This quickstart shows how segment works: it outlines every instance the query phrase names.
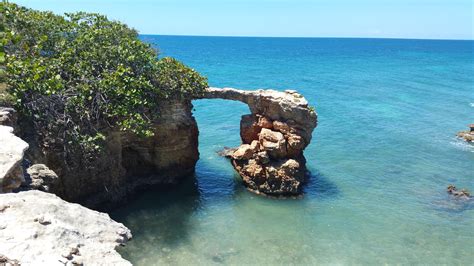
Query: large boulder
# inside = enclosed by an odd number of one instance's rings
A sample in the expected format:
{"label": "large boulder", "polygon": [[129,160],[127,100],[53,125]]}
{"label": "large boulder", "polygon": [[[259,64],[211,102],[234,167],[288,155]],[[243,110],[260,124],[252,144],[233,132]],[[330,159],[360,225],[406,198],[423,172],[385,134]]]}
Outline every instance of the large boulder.
{"label": "large boulder", "polygon": [[258,141],[254,140],[251,144],[243,144],[236,149],[231,156],[233,159],[238,160],[247,160],[251,159],[258,150],[259,146],[259,145]]}
{"label": "large boulder", "polygon": [[241,119],[240,126],[240,133],[243,144],[249,144],[253,141],[258,139],[259,134],[262,128],[271,129],[273,125],[272,121],[265,117],[260,115],[251,114],[247,115],[243,115]]}
{"label": "large boulder", "polygon": [[5,192],[10,192],[15,189],[19,187],[24,180],[24,176],[21,163],[25,152],[28,149],[29,145],[24,141],[13,134],[13,127],[4,126],[0,125],[0,193]]}
{"label": "large boulder", "polygon": [[250,190],[258,193],[262,193],[270,195],[291,195],[300,194],[302,191],[303,185],[306,181],[306,178],[304,165],[293,159],[286,159],[275,161],[271,161],[264,164],[259,162],[258,159],[251,159],[246,162],[238,161],[233,161],[233,165],[242,177],[246,185]]}
{"label": "large boulder", "polygon": [[88,209],[77,204],[69,203],[52,194],[39,191],[33,190],[24,192],[3,194],[0,195],[0,253],[1,257],[7,258],[11,261],[15,260],[24,265],[132,265],[128,261],[124,260],[115,249],[126,242],[132,237],[129,229],[122,224],[112,220],[109,215]]}
{"label": "large boulder", "polygon": [[277,159],[281,158],[285,158],[287,156],[287,152],[286,141],[282,133],[264,128],[263,127],[259,135],[259,141],[264,150],[267,151],[270,156]]}
{"label": "large boulder", "polygon": [[28,181],[26,179],[27,185],[30,189],[34,189],[54,193],[59,193],[60,186],[58,177],[55,172],[49,169],[46,165],[42,164],[36,164],[31,166],[27,169],[27,173]]}

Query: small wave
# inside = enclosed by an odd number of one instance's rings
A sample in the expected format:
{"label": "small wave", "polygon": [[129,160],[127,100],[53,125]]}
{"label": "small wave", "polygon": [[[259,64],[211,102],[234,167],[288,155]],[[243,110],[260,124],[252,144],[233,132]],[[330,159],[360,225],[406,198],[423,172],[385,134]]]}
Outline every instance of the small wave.
{"label": "small wave", "polygon": [[463,140],[459,138],[455,138],[454,140],[450,142],[455,148],[465,151],[472,152],[474,153],[474,145]]}
{"label": "small wave", "polygon": [[474,103],[470,103],[470,106],[473,107],[474,107]]}

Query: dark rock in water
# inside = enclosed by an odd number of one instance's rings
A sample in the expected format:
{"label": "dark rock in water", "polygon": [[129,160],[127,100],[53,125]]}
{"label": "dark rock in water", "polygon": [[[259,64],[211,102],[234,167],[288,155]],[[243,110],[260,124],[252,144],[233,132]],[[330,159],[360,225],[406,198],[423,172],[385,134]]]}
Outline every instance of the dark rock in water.
{"label": "dark rock in water", "polygon": [[465,189],[459,190],[453,185],[449,185],[447,188],[447,192],[452,195],[456,197],[456,198],[465,199],[471,199],[471,194]]}
{"label": "dark rock in water", "polygon": [[216,255],[212,257],[212,261],[213,261],[217,263],[224,263],[224,259],[220,256],[218,255]]}
{"label": "dark rock in water", "polygon": [[236,148],[224,147],[223,149],[217,152],[218,155],[224,157],[230,158],[235,151],[237,150]]}
{"label": "dark rock in water", "polygon": [[468,142],[474,142],[474,124],[470,124],[469,126],[470,130],[466,131],[461,131],[457,133],[457,136],[463,139]]}

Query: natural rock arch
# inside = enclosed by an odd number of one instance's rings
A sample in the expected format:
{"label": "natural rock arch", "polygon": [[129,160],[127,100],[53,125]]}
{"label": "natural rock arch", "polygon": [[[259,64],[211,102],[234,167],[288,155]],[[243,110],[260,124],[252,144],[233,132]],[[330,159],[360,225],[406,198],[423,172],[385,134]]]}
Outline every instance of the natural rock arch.
{"label": "natural rock arch", "polygon": [[306,179],[306,161],[302,152],[309,144],[312,137],[312,132],[317,125],[317,115],[314,109],[310,108],[305,98],[295,91],[289,90],[282,92],[271,90],[261,90],[251,91],[228,88],[208,88],[202,98],[209,99],[222,99],[238,101],[248,104],[251,114],[241,116],[240,131],[242,143],[238,148],[227,151],[225,155],[230,158],[233,166],[240,175],[248,188],[258,193],[283,195],[288,194],[300,194]]}
{"label": "natural rock arch", "polygon": [[[154,122],[154,137],[142,138],[126,132],[110,130],[103,150],[94,161],[94,167],[78,167],[71,169],[65,166],[63,157],[54,149],[39,145],[36,141],[35,132],[17,125],[14,110],[7,108],[0,108],[0,125],[14,126],[31,146],[25,156],[34,164],[44,164],[56,173],[55,184],[49,184],[49,178],[39,185],[48,183],[49,192],[55,193],[66,200],[76,202],[92,207],[103,206],[112,206],[123,200],[129,194],[152,185],[175,184],[194,173],[196,163],[199,157],[198,146],[198,126],[192,114],[192,104],[190,99],[169,99],[162,102],[158,111],[159,116]],[[279,92],[272,90],[264,90],[248,91],[244,90],[208,88],[201,98],[212,99],[216,98],[243,102],[249,106],[250,114],[242,116],[240,130],[242,145],[228,154],[234,167],[241,176],[247,187],[254,191],[269,194],[299,194],[306,179],[303,151],[311,140],[311,134],[317,123],[317,115],[302,96],[294,91]],[[27,144],[22,145],[2,145],[0,149],[0,166],[4,166],[0,174],[0,192],[17,189],[24,180],[20,167]],[[12,129],[0,131],[0,138],[7,138],[2,143],[14,137],[11,133]],[[3,150],[17,149],[18,156],[1,156],[6,154]]]}

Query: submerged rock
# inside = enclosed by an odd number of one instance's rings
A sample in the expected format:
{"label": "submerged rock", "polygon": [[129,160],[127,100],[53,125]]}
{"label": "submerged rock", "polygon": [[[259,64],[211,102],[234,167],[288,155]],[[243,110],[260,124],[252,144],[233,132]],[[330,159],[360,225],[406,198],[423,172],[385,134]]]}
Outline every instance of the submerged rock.
{"label": "submerged rock", "polygon": [[452,195],[456,197],[456,198],[465,199],[471,199],[471,194],[465,189],[458,190],[454,185],[449,185],[447,188],[447,192]]}
{"label": "submerged rock", "polygon": [[233,153],[238,149],[235,148],[225,147],[222,150],[218,151],[217,152],[217,153],[219,156],[231,158]]}
{"label": "submerged rock", "polygon": [[0,125],[0,193],[5,192],[10,192],[15,189],[19,187],[24,180],[24,176],[23,171],[21,165],[25,151],[28,149],[29,145],[24,141],[13,134],[13,127],[4,126]]}
{"label": "submerged rock", "polygon": [[3,194],[0,195],[0,206],[5,206],[0,213],[0,254],[16,260],[21,264],[28,265],[63,265],[67,264],[86,265],[132,265],[118,254],[115,249],[126,242],[132,237],[129,229],[122,224],[114,221],[106,214],[88,209],[77,204],[69,203],[52,194],[39,191],[32,190],[23,192]]}

